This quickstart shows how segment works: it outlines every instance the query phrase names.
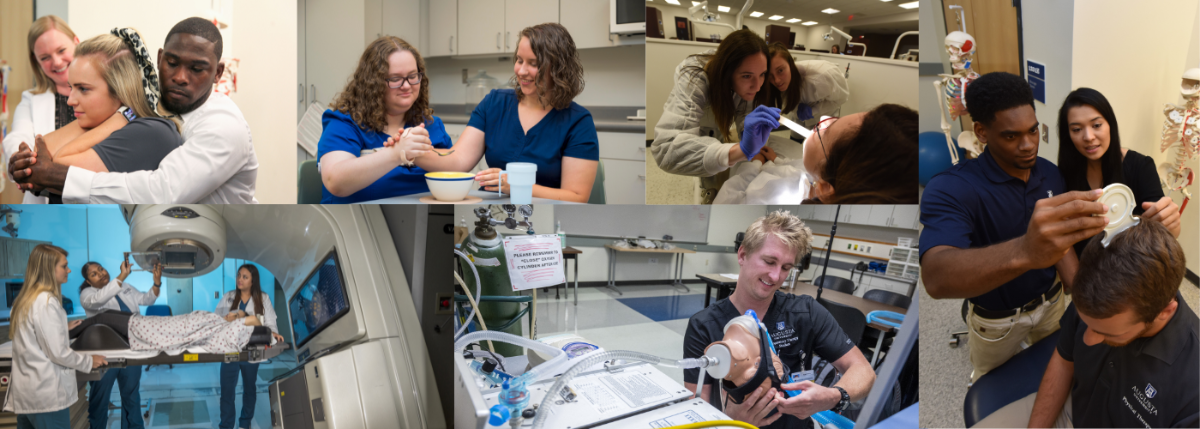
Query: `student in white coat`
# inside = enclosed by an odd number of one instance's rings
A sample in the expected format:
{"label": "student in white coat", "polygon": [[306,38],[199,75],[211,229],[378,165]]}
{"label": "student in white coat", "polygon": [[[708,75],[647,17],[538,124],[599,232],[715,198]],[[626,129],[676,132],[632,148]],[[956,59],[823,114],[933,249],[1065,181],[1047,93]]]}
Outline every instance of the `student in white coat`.
{"label": "student in white coat", "polygon": [[[154,284],[150,291],[144,293],[124,281],[131,274],[131,264],[126,261],[121,264],[120,273],[116,279],[111,279],[109,273],[98,262],[87,262],[81,270],[85,280],[80,287],[79,298],[88,318],[105,311],[117,311],[134,314],[140,314],[140,305],[153,305],[161,292],[161,264],[153,270]],[[108,370],[100,380],[89,382],[89,421],[92,429],[102,429],[108,427],[108,410],[113,384],[118,383],[121,396],[122,411],[121,428],[126,429],[144,428],[144,421],[140,409],[140,388],[141,366],[129,366],[122,368]]]}
{"label": "student in white coat", "polygon": [[70,427],[69,408],[78,398],[75,371],[88,372],[107,363],[103,356],[78,354],[69,348],[68,330],[81,322],[67,323],[66,313],[61,303],[61,285],[66,282],[70,270],[67,266],[67,252],[56,246],[41,243],[32,250],[28,263],[24,285],[13,303],[10,320],[13,358],[12,377],[3,409],[17,414],[17,428],[66,429]]}
{"label": "student in white coat", "polygon": [[[236,279],[236,290],[228,292],[216,306],[215,313],[224,317],[230,321],[250,315],[258,315],[263,325],[269,327],[275,340],[282,343],[284,339],[278,332],[277,317],[269,297],[262,292],[258,268],[252,264],[245,264],[238,268]],[[237,428],[250,428],[253,417],[256,400],[256,383],[259,363],[241,362],[221,363],[220,376],[221,392],[220,403],[220,429],[230,429],[235,427],[235,392],[239,374],[242,378],[243,392],[243,403],[241,415],[237,420]]]}
{"label": "student in white coat", "polygon": [[[48,134],[74,121],[74,109],[66,103],[71,92],[68,80],[68,67],[73,60],[75,48],[80,42],[65,21],[55,15],[46,15],[34,21],[28,33],[28,47],[35,84],[33,88],[22,92],[20,102],[14,111],[11,132],[3,139],[3,158],[5,162],[17,151],[21,142],[33,147],[36,135]],[[31,192],[24,192],[22,204],[44,204],[48,202],[47,197],[40,197]]]}

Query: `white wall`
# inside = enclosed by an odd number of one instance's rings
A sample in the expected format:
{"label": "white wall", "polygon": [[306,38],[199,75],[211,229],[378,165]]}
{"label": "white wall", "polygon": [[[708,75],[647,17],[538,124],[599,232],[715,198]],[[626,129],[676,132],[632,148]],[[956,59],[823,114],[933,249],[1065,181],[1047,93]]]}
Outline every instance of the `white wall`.
{"label": "white wall", "polygon": [[296,194],[295,167],[291,162],[276,162],[293,153],[295,142],[295,121],[290,106],[296,90],[296,75],[292,65],[296,63],[296,5],[294,1],[280,0],[263,0],[251,2],[237,2],[236,8],[233,1],[184,0],[168,2],[151,2],[140,0],[115,0],[100,2],[84,0],[70,0],[69,5],[69,23],[81,40],[105,33],[115,27],[132,27],[138,30],[152,55],[162,48],[168,31],[181,20],[195,16],[211,18],[214,6],[232,25],[221,31],[223,42],[223,58],[240,58],[239,92],[230,96],[238,105],[250,126],[259,166],[255,197],[262,203],[294,203]]}
{"label": "white wall", "polygon": [[[882,103],[896,103],[915,109],[919,107],[919,99],[916,85],[918,68],[917,63],[895,60],[816,53],[805,51],[790,51],[796,60],[811,60],[815,59],[833,62],[843,70],[850,64],[850,99],[842,106],[841,115],[868,110]],[[646,46],[646,73],[647,139],[654,139],[654,126],[661,116],[664,103],[674,85],[674,69],[688,56],[716,48],[715,44],[711,43],[648,39]]]}
{"label": "white wall", "polygon": [[[585,107],[606,106],[643,106],[645,102],[645,45],[640,45],[623,46],[580,50],[579,54],[585,70],[585,90],[573,101]],[[435,104],[465,104],[466,86],[462,80],[462,69],[469,69],[469,76],[474,76],[481,68],[507,88],[507,82],[513,75],[512,57],[468,59],[457,59],[450,57],[426,58],[426,64],[429,75],[431,101]]]}
{"label": "white wall", "polygon": [[[1022,2],[1023,41],[1024,55],[1025,59],[1035,61],[1045,65],[1045,95],[1046,103],[1035,102],[1036,115],[1039,121],[1049,127],[1049,144],[1041,144],[1039,148],[1039,156],[1056,163],[1059,146],[1056,129],[1058,111],[1068,93],[1079,85],[1072,81],[1072,70],[1076,67],[1069,52],[1064,52],[1064,47],[1078,47],[1085,44],[1099,46],[1092,37],[1096,35],[1080,38],[1073,29],[1078,20],[1074,16],[1074,1],[1056,1],[1054,2]],[[1135,13],[1131,7],[1120,7],[1121,14]],[[1106,68],[1092,69],[1092,73],[1100,74],[1107,73]],[[1109,21],[1108,25],[1124,25]],[[1112,26],[1103,32],[1112,33]],[[978,49],[986,49],[985,45]]]}
{"label": "white wall", "polygon": [[[1103,93],[1113,107],[1119,121],[1123,146],[1153,158],[1158,163],[1170,162],[1172,158],[1159,150],[1161,128],[1165,118],[1162,112],[1165,103],[1183,104],[1179,90],[1181,75],[1188,68],[1200,67],[1200,14],[1195,0],[1165,0],[1153,3],[1153,8],[1131,8],[1125,3],[1114,0],[1075,1],[1072,37],[1074,41],[1070,59],[1073,63],[1070,82],[1073,88],[1090,87]],[[1193,201],[1184,213],[1180,241],[1184,248],[1189,267],[1194,271],[1200,271],[1200,249],[1197,226],[1200,222]],[[1153,43],[1147,43],[1147,38],[1130,38],[1113,31],[1114,26],[1149,29]],[[1200,182],[1190,187],[1193,196],[1200,197]],[[1030,50],[1029,24],[1026,20],[1026,52]],[[1129,53],[1119,61],[1113,61],[1113,52]],[[1178,203],[1182,203],[1182,195],[1177,192],[1170,196]],[[1194,159],[1190,167],[1198,168]],[[1060,51],[1058,57],[1067,58]]]}
{"label": "white wall", "polygon": [[[796,33],[795,43],[806,45],[806,49],[814,49],[805,42],[810,38],[809,27],[803,26],[799,22],[791,24],[785,22],[786,19],[799,18],[798,16],[788,16],[778,21],[772,21],[765,19],[768,15],[758,18],[751,18],[748,11],[742,23],[755,33],[765,37],[765,30],[767,25],[777,25],[790,27],[790,31]],[[663,14],[663,22],[665,35],[667,39],[675,37],[675,16],[688,17],[687,8],[659,2],[647,3],[647,6],[658,8]],[[708,38],[710,34],[720,34],[722,38],[735,31],[729,27],[693,22],[693,33],[695,37]],[[736,17],[736,10],[726,13],[717,12],[716,3],[710,3],[709,10],[721,17],[715,22],[733,25]],[[684,3],[690,5],[690,1],[680,1]],[[752,6],[751,11],[755,10]]]}
{"label": "white wall", "polygon": [[[707,243],[713,245],[732,246],[737,232],[743,232],[756,219],[766,214],[766,206],[748,205],[744,206],[712,206]],[[672,255],[620,254],[618,261],[617,280],[668,280],[674,276]],[[694,279],[696,274],[711,273],[735,273],[739,271],[735,253],[702,253],[686,255],[684,259],[683,280]],[[578,257],[580,281],[606,281],[608,270],[608,251],[602,247],[583,247],[573,246],[584,252]],[[536,233],[554,233],[554,205],[537,205],[535,209],[533,219]],[[470,212],[477,206],[455,206],[455,225],[464,217],[471,230],[476,217]],[[568,279],[574,280],[574,262],[570,262]],[[498,232],[505,234],[515,233],[499,227]],[[570,238],[571,232],[565,231]]]}

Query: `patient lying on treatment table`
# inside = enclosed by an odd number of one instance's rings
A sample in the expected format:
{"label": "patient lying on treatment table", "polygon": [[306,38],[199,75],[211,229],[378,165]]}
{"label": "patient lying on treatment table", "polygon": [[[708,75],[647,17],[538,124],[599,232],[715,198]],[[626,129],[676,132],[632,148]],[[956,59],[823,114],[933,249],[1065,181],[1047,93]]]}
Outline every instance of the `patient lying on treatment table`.
{"label": "patient lying on treatment table", "polygon": [[[130,350],[137,351],[158,350],[172,355],[198,346],[210,353],[232,353],[242,351],[255,338],[260,339],[254,343],[269,344],[270,329],[262,326],[260,320],[255,315],[229,321],[214,313],[199,311],[177,316],[143,316],[125,312],[107,311],[86,319],[70,330],[70,339],[81,337],[85,330],[95,325],[103,325],[111,328],[127,342]],[[264,334],[267,341],[261,341]]]}

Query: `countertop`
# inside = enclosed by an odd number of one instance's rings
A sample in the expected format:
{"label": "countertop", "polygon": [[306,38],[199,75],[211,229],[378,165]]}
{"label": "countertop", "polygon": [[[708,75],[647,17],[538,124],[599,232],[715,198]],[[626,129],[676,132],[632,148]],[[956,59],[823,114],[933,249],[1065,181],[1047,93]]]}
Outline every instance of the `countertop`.
{"label": "countertop", "polygon": [[[630,116],[635,116],[638,109],[644,109],[644,106],[604,106],[590,107],[584,106],[592,115],[596,128],[598,132],[612,132],[645,133],[646,126],[645,121],[631,121],[626,118]],[[447,124],[457,124],[464,125],[468,123],[470,116],[466,111],[466,106],[462,104],[433,104],[434,114]]]}

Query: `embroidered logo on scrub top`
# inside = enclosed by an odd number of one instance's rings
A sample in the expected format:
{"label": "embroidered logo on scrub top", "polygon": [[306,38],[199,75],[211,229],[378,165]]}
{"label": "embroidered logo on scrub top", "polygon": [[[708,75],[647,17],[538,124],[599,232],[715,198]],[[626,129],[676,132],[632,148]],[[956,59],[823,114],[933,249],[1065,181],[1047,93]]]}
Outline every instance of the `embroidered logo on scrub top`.
{"label": "embroidered logo on scrub top", "polygon": [[1150,392],[1158,393],[1148,383],[1145,395],[1141,390],[1139,390],[1136,386],[1132,387],[1134,399],[1149,413],[1156,416],[1158,415],[1156,407],[1148,400],[1153,397]]}
{"label": "embroidered logo on scrub top", "polygon": [[782,321],[778,322],[777,321],[776,329],[779,330],[783,330],[784,328],[784,322]]}
{"label": "embroidered logo on scrub top", "polygon": [[1155,388],[1150,384],[1148,383],[1145,389],[1145,393],[1148,398],[1153,398],[1155,397],[1157,392]]}

